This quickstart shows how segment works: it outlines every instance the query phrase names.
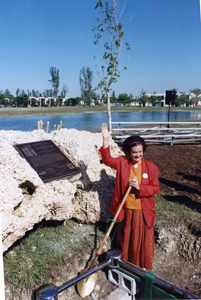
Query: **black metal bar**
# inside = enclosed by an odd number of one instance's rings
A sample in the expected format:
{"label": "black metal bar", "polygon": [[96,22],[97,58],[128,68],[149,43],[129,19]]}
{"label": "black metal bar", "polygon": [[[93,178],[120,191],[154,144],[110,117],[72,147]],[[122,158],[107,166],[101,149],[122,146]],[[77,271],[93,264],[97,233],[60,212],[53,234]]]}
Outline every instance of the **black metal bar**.
{"label": "black metal bar", "polygon": [[89,270],[75,278],[67,282],[58,288],[58,293],[62,292],[63,291],[71,286],[76,284],[80,281],[84,279],[94,273],[102,269],[103,269],[110,264],[112,259],[110,258],[106,261],[105,261],[97,266]]}
{"label": "black metal bar", "polygon": [[[146,271],[130,263],[122,261],[122,252],[116,249],[111,249],[107,254],[108,259],[102,263],[78,276],[65,283],[59,287],[54,286],[48,287],[44,290],[39,292],[36,299],[51,300],[58,300],[58,294],[71,286],[76,285],[80,281],[84,279],[94,273],[110,265],[110,268],[121,268],[126,271],[130,272],[130,273],[139,277],[140,279],[145,280]],[[199,299],[191,294],[183,290],[172,284],[161,279],[162,278],[155,277],[153,282],[154,286],[161,288],[165,290],[169,293],[181,299]]]}
{"label": "black metal bar", "polygon": [[[198,298],[191,294],[179,288],[172,284],[161,279],[162,278],[155,277],[153,283],[160,287],[165,289],[173,295],[182,297],[182,299],[198,299]],[[120,259],[119,262],[120,267],[121,267],[124,269],[128,270],[132,273],[139,276],[140,278],[144,279],[145,277],[146,271],[142,270],[142,269],[127,262],[125,262]]]}
{"label": "black metal bar", "polygon": [[57,288],[46,289],[39,297],[39,299],[47,300],[48,299],[57,299],[57,295],[66,289],[73,285],[75,285],[80,281],[84,279],[94,273],[102,269],[103,269],[111,263],[112,259],[113,258],[109,258],[109,259],[105,261],[97,266],[91,269],[76,277],[65,283],[56,289]]}

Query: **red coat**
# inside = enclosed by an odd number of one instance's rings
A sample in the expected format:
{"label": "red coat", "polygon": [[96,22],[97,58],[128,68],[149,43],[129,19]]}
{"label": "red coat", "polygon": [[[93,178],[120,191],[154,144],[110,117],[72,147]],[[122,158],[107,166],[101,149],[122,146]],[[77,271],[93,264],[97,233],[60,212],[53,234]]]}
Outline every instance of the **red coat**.
{"label": "red coat", "polygon": [[[154,227],[154,221],[156,216],[155,211],[154,195],[160,190],[158,179],[158,170],[157,166],[153,163],[149,161],[142,158],[141,162],[142,166],[142,178],[140,186],[139,197],[141,200],[141,204],[144,217],[148,228]],[[100,147],[99,151],[102,157],[103,163],[115,169],[116,171],[116,177],[114,193],[110,207],[110,210],[114,216],[115,215],[122,200],[128,188],[129,184],[130,175],[131,169],[131,162],[124,156],[120,156],[117,158],[113,158],[110,153],[110,147],[104,149]],[[123,207],[117,219],[120,223],[124,218],[125,214],[125,207]]]}

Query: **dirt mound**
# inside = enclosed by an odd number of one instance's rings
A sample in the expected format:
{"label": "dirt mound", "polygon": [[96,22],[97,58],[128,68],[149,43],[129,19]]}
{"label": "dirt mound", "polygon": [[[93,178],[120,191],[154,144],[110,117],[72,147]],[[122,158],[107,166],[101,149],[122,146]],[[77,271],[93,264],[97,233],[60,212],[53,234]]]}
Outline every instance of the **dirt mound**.
{"label": "dirt mound", "polygon": [[159,180],[161,188],[161,194],[166,200],[171,201],[179,205],[183,204],[192,209],[194,209],[200,213],[201,213],[201,147],[200,143],[198,144],[192,144],[172,145],[174,146],[166,145],[149,145],[144,155],[145,158],[154,162],[158,166],[159,170]]}

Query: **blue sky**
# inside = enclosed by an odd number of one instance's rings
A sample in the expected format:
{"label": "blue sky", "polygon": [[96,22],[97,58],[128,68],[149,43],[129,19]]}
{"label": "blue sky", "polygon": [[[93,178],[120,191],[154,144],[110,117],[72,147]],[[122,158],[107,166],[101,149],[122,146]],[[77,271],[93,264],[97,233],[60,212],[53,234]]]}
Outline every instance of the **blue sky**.
{"label": "blue sky", "polygon": [[[1,14],[0,23],[0,90],[8,89],[16,96],[16,88],[27,90],[35,89],[41,92],[51,88],[49,70],[53,66],[60,70],[60,91],[65,83],[68,87],[68,97],[80,96],[79,74],[82,67],[90,67],[93,71],[93,88],[97,85],[100,79],[97,74],[95,68],[94,55],[100,60],[100,49],[93,45],[93,37],[92,26],[96,24],[97,10],[94,10],[97,0],[1,0],[0,7]],[[161,93],[173,88],[177,88],[179,92],[183,91],[187,93],[194,88],[201,88],[201,37],[200,0],[127,0],[125,11],[122,17],[123,30],[125,35],[124,42],[130,41],[129,61],[127,65],[127,70],[122,73],[116,84],[111,85],[117,97],[120,93],[132,93],[134,97],[139,96],[142,88],[148,93],[156,92]],[[120,70],[127,62],[127,51],[123,47],[119,58]],[[124,0],[119,0],[119,9],[123,6]]]}

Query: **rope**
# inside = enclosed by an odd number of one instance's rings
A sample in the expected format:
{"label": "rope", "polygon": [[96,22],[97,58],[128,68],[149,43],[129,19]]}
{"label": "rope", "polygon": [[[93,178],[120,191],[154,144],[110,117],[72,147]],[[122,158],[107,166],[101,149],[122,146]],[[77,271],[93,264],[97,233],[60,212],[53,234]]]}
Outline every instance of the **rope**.
{"label": "rope", "polygon": [[113,235],[111,239],[111,243],[112,242],[114,238],[117,231],[118,226],[121,226],[122,224],[122,223],[118,221],[114,221],[113,219],[107,219],[106,222],[107,224],[106,229],[106,233],[108,230],[109,222],[113,222],[118,223],[115,230]]}

